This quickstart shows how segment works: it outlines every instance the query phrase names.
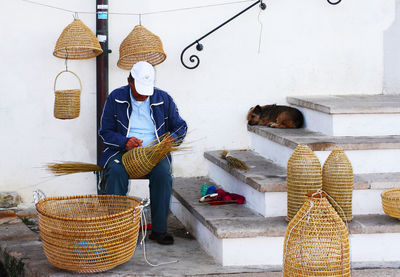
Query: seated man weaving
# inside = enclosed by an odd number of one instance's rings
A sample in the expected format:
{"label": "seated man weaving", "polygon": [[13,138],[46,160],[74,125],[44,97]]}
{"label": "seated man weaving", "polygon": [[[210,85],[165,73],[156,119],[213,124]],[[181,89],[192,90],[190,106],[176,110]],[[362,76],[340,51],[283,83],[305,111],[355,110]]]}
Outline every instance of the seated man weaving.
{"label": "seated man weaving", "polygon": [[[148,146],[153,142],[160,142],[160,137],[169,132],[175,141],[181,141],[186,134],[187,128],[186,122],[180,116],[176,106],[170,95],[164,91],[154,87],[155,71],[152,65],[147,62],[141,61],[133,65],[128,78],[128,85],[116,89],[108,96],[101,119],[99,134],[106,146],[98,165],[105,168],[99,188],[99,194],[127,195],[128,190],[129,176],[122,163],[122,155],[128,150],[137,147]],[[149,238],[161,244],[173,244],[173,237],[167,233],[167,220],[172,190],[171,161],[171,156],[169,155],[157,164],[146,177],[149,179],[151,209],[152,231]]]}

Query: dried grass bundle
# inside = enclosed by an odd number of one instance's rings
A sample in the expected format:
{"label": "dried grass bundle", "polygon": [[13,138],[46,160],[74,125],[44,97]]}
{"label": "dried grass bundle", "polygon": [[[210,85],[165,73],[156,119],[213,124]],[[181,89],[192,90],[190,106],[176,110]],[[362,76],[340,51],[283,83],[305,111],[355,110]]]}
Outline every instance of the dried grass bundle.
{"label": "dried grass bundle", "polygon": [[161,142],[151,146],[141,147],[134,148],[125,153],[122,157],[122,162],[126,170],[131,178],[139,178],[144,176],[148,174],[160,160],[164,158],[168,154],[173,151],[176,151],[182,149],[177,147],[182,141],[182,139],[174,140],[171,135],[168,133],[160,137]]}
{"label": "dried grass bundle", "polygon": [[225,159],[227,162],[228,166],[238,169],[243,170],[247,170],[249,169],[246,163],[235,157],[231,156],[227,150],[223,150],[221,153],[221,158]]}
{"label": "dried grass bundle", "polygon": [[85,172],[101,171],[104,169],[96,164],[92,164],[80,162],[62,162],[60,163],[48,163],[47,165],[47,169],[54,174],[54,175],[59,176],[70,174]]}

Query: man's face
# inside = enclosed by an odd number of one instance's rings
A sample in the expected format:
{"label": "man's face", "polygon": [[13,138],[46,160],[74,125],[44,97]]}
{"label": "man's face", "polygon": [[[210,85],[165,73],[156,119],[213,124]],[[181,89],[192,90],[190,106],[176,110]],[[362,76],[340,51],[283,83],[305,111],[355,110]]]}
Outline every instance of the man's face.
{"label": "man's face", "polygon": [[136,89],[134,84],[134,80],[130,81],[129,77],[128,79],[128,83],[131,89],[132,95],[136,101],[144,101],[146,100],[148,96],[142,95],[138,93]]}

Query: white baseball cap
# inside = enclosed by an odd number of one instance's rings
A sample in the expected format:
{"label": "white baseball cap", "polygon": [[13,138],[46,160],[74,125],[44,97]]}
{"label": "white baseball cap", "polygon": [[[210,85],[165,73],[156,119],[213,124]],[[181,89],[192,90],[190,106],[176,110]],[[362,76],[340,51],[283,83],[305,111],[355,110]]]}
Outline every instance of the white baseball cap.
{"label": "white baseball cap", "polygon": [[140,61],[136,63],[135,63],[132,68],[130,72],[132,76],[134,79],[134,84],[136,89],[139,94],[149,96],[153,95],[154,90],[155,72],[154,67],[149,63],[145,61]]}

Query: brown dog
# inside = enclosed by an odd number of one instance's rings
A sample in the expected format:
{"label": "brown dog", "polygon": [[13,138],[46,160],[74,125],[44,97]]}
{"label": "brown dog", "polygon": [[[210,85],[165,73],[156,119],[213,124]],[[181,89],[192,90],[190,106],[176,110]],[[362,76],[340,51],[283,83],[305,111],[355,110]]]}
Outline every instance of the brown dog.
{"label": "brown dog", "polygon": [[297,109],[292,107],[286,106],[277,105],[273,104],[274,105],[256,106],[251,108],[248,113],[247,118],[249,125],[258,125],[271,127],[276,128],[299,128],[303,125],[304,119],[302,113]]}

